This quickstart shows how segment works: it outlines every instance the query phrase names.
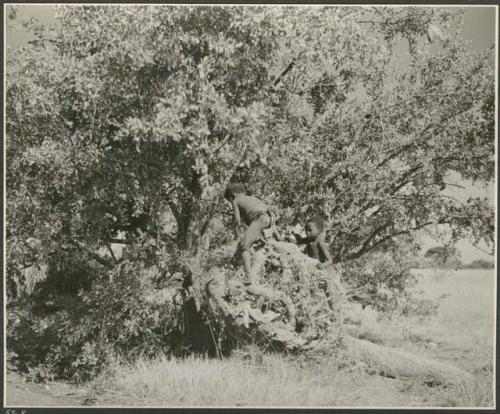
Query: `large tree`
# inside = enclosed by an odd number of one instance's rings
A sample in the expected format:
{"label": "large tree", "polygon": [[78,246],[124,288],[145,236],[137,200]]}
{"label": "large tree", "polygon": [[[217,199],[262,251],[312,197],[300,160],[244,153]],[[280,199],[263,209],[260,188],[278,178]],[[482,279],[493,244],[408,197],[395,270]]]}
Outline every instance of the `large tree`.
{"label": "large tree", "polygon": [[292,9],[283,21],[286,48],[280,50],[294,65],[275,88],[276,113],[268,132],[271,142],[268,168],[254,180],[256,189],[265,181],[267,192],[274,195],[274,200],[285,212],[284,216],[291,221],[312,214],[320,214],[329,220],[333,252],[337,261],[360,257],[371,250],[384,247],[398,236],[411,234],[422,228],[449,225],[454,240],[468,236],[476,243],[483,239],[491,246],[493,242],[494,222],[493,212],[487,199],[470,198],[465,202],[450,197],[446,188],[457,185],[448,177],[455,175],[478,183],[492,181],[494,174],[494,48],[475,53],[459,35],[461,13],[421,8],[346,8],[325,13]]}
{"label": "large tree", "polygon": [[[463,204],[443,194],[450,170],[472,180],[492,180],[494,169],[494,68],[492,50],[475,54],[451,28],[460,26],[460,13],[433,8],[332,7],[312,8],[268,7],[108,6],[59,6],[56,25],[47,28],[26,21],[36,38],[27,45],[7,52],[7,246],[10,274],[34,262],[47,262],[50,255],[67,245],[79,249],[111,269],[116,262],[98,253],[114,242],[130,243],[139,238],[149,238],[195,255],[222,210],[221,195],[230,178],[242,179],[251,191],[277,205],[285,222],[318,213],[328,218],[332,251],[339,262],[384,246],[396,237],[434,224],[449,224],[457,238],[467,234],[493,242],[493,213],[484,200],[472,199]],[[403,68],[394,63],[405,44],[410,52]]]}

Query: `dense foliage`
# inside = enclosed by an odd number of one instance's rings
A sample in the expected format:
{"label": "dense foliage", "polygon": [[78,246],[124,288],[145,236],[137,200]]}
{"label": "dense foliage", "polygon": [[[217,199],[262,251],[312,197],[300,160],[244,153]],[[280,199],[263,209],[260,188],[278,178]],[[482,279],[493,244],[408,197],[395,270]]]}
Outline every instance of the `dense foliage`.
{"label": "dense foliage", "polygon": [[[65,340],[73,346],[68,352],[52,348],[39,353],[78,357],[77,347],[101,358],[102,323],[110,312],[116,333],[104,332],[113,349],[133,353],[148,343],[155,350],[175,324],[171,319],[166,328],[164,311],[140,302],[142,295],[155,284],[142,275],[154,268],[160,276],[182,271],[182,257],[193,257],[230,239],[228,212],[222,202],[223,189],[231,178],[242,180],[249,190],[277,208],[281,225],[291,224],[315,213],[327,218],[329,243],[336,263],[361,258],[370,252],[394,251],[394,239],[430,226],[450,225],[454,239],[466,236],[492,244],[494,231],[493,212],[486,200],[470,199],[463,204],[445,194],[449,172],[459,173],[465,179],[490,181],[494,173],[494,67],[492,50],[475,53],[459,36],[461,13],[437,8],[291,8],[285,7],[59,6],[55,26],[45,27],[25,22],[37,39],[7,54],[6,88],[7,176],[7,281],[10,298],[37,304],[51,300],[48,295],[27,292],[26,269],[48,265],[45,292],[69,296],[85,307],[80,316],[89,325],[74,322],[70,305],[51,315],[53,329],[75,323],[82,328]],[[377,280],[393,289],[402,289],[407,276],[381,262]],[[46,332],[35,326],[46,317],[34,304],[24,321],[37,337]],[[408,63],[398,64],[401,47],[409,49]],[[123,258],[115,255],[111,245],[125,245]],[[446,38],[438,39],[430,35],[447,32]],[[134,257],[133,270],[125,264]]]}

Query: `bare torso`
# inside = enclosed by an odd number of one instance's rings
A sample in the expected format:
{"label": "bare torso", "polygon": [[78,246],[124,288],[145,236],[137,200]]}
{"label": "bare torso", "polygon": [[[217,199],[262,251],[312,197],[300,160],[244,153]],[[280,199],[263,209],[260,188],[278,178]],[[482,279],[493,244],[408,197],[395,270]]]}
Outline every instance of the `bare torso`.
{"label": "bare torso", "polygon": [[322,236],[318,236],[315,240],[311,241],[310,241],[306,244],[305,253],[310,257],[318,260],[322,263],[324,263],[327,259],[319,244],[321,243],[320,238]]}
{"label": "bare torso", "polygon": [[248,225],[262,214],[268,212],[268,207],[261,201],[256,197],[239,194],[235,200],[239,210],[242,219],[244,223]]}

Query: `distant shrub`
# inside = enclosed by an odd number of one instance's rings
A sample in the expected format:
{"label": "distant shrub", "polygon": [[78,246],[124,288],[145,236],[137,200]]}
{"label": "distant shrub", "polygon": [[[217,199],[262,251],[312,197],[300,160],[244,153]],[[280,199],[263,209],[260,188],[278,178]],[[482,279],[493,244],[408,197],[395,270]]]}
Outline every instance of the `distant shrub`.
{"label": "distant shrub", "polygon": [[492,269],[494,268],[494,264],[493,262],[488,260],[481,259],[479,260],[475,260],[470,263],[466,264],[461,267],[464,269]]}
{"label": "distant shrub", "polygon": [[437,246],[427,250],[424,255],[424,264],[428,267],[433,267],[447,269],[457,269],[461,267],[461,263],[459,257],[459,253],[457,249],[453,247],[449,246]]}
{"label": "distant shrub", "polygon": [[384,252],[378,252],[366,255],[359,259],[343,263],[343,280],[347,288],[347,297],[352,301],[357,302],[364,306],[370,306],[378,311],[387,312],[399,311],[408,314],[420,315],[428,313],[433,307],[429,304],[425,304],[410,295],[407,290],[416,283],[416,279],[411,270],[414,266],[416,257],[418,253],[417,247],[407,240],[400,240],[400,242]]}
{"label": "distant shrub", "polygon": [[424,299],[415,297],[407,293],[407,294],[401,296],[397,308],[397,312],[404,316],[412,316],[416,317],[423,318],[429,317],[436,314],[439,304],[439,302],[428,299]]}

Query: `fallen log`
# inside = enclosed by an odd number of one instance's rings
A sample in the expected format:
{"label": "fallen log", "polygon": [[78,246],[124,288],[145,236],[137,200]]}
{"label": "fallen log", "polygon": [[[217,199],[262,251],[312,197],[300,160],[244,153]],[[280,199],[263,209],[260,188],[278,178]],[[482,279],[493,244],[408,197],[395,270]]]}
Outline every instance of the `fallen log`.
{"label": "fallen log", "polygon": [[441,385],[456,384],[473,381],[473,376],[469,373],[453,366],[410,353],[401,349],[388,347],[380,345],[364,340],[362,340],[345,335],[344,340],[348,354],[355,360],[364,363],[372,370],[380,374],[388,377],[417,379],[422,383],[430,385]]}

